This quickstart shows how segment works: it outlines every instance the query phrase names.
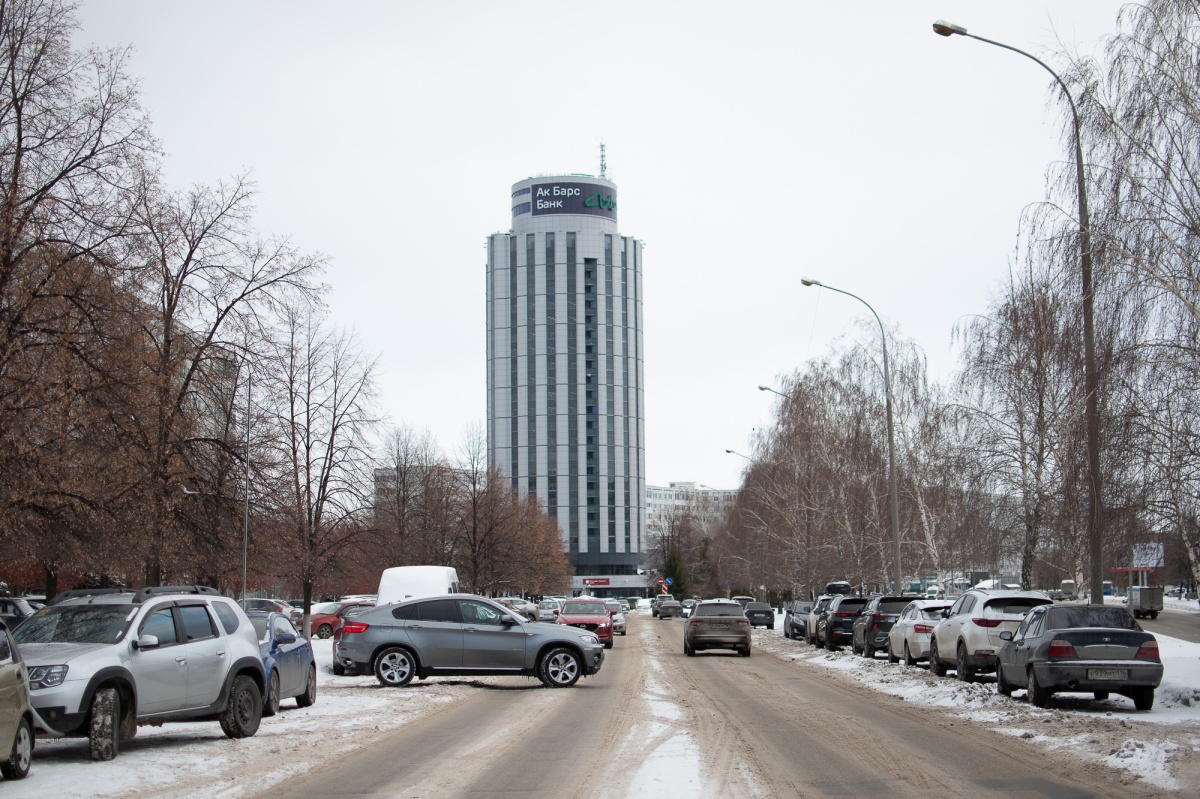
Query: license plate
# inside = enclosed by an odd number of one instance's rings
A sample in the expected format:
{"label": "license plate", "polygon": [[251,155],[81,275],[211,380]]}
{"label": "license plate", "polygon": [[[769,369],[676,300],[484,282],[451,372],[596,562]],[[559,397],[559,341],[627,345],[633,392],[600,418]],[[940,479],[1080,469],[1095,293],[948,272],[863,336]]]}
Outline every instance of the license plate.
{"label": "license plate", "polygon": [[713,624],[710,626],[714,629],[728,629],[730,625],[726,624]]}
{"label": "license plate", "polygon": [[1088,679],[1093,680],[1123,680],[1128,679],[1128,669],[1088,669],[1087,672]]}

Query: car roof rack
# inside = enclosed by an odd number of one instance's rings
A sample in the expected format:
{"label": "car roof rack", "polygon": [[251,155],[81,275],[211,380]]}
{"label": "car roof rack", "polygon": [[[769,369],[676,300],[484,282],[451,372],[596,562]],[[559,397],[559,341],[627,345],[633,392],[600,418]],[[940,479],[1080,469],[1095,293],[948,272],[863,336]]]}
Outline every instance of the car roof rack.
{"label": "car roof rack", "polygon": [[46,602],[47,607],[69,599],[96,597],[98,596],[129,593],[133,593],[131,589],[127,588],[86,588],[82,589],[76,589],[66,590],[59,593]]}
{"label": "car roof rack", "polygon": [[214,595],[221,596],[220,592],[210,586],[198,585],[180,585],[176,586],[147,586],[136,592],[133,598],[133,603],[141,603],[152,597],[161,595],[174,594]]}

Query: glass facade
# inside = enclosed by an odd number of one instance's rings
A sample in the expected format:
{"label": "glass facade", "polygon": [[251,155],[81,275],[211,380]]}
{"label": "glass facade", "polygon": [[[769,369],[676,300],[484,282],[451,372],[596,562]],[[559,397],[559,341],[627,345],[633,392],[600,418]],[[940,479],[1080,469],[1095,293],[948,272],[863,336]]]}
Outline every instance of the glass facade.
{"label": "glass facade", "polygon": [[[616,188],[610,181],[574,175],[560,178],[532,178],[515,185],[512,196],[531,203],[534,210],[513,219],[513,229],[490,237],[487,252],[488,445],[490,462],[504,472],[522,495],[535,494],[558,523],[577,574],[606,575],[634,574],[641,562],[645,528],[644,439],[641,345],[641,241],[616,233]],[[606,198],[600,210],[580,198],[590,195]]]}

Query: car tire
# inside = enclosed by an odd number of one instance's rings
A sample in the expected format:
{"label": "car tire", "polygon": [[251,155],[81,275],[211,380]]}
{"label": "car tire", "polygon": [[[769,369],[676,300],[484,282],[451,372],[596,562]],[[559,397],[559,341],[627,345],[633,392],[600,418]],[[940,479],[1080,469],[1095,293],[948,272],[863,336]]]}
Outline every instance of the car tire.
{"label": "car tire", "polygon": [[966,648],[964,644],[960,643],[956,651],[956,675],[959,680],[966,683],[970,683],[974,681],[975,677],[975,669],[968,664],[968,657]]}
{"label": "car tire", "polygon": [[768,624],[766,627],[766,629],[771,630],[775,629],[774,628],[773,622],[772,624]]}
{"label": "car tire", "polygon": [[908,642],[905,640],[904,647],[904,651],[903,660],[906,666],[915,667],[917,664],[917,660],[912,656]]}
{"label": "car tire", "polygon": [[280,679],[277,670],[272,669],[269,679],[267,692],[267,696],[265,697],[262,712],[263,717],[272,717],[278,713],[280,704],[279,692],[280,688]]}
{"label": "car tire", "polygon": [[1155,696],[1155,687],[1147,686],[1142,687],[1134,688],[1129,691],[1130,698],[1134,701],[1135,707],[1138,711],[1149,711],[1153,708]]}
{"label": "car tire", "polygon": [[1014,686],[1008,682],[1004,675],[1002,666],[997,663],[996,678],[996,683],[997,693],[1002,696],[1011,697],[1014,690]]}
{"label": "car tire", "polygon": [[564,688],[573,686],[578,680],[582,673],[582,663],[578,654],[569,648],[559,647],[551,650],[543,657],[538,670],[539,677],[545,686],[552,688]]}
{"label": "car tire", "polygon": [[1030,702],[1033,706],[1040,708],[1045,708],[1049,703],[1051,695],[1051,691],[1038,683],[1035,672],[1030,668],[1028,679],[1028,686],[1027,691]]}
{"label": "car tire", "polygon": [[120,704],[118,691],[114,688],[101,688],[94,693],[91,708],[88,739],[91,759],[97,761],[106,761],[114,759],[119,751]]}
{"label": "car tire", "polygon": [[234,677],[226,707],[219,717],[221,729],[228,738],[239,739],[253,736],[258,730],[263,713],[263,705],[262,694],[254,680],[249,675],[241,674]]}
{"label": "car tire", "polygon": [[947,670],[940,658],[938,645],[936,639],[932,639],[930,652],[929,669],[930,673],[935,676],[942,677],[946,675]]}
{"label": "car tire", "polygon": [[413,654],[403,647],[394,646],[385,649],[376,657],[374,668],[375,675],[379,683],[385,687],[397,688],[407,686],[412,680],[416,671],[416,663]]}
{"label": "car tire", "polygon": [[685,656],[695,656],[695,650],[691,647],[687,643],[685,639],[684,646],[684,652]]}
{"label": "car tire", "polygon": [[890,640],[887,649],[887,659],[889,664],[897,664],[900,660],[899,656],[894,654],[892,648]]}
{"label": "car tire", "polygon": [[824,645],[825,649],[830,652],[837,651],[837,648],[831,637],[830,639],[827,635]]}
{"label": "car tire", "polygon": [[862,647],[863,656],[868,659],[874,659],[876,650],[873,646],[868,643],[864,643],[863,649]]}
{"label": "car tire", "polygon": [[18,722],[12,750],[8,758],[0,763],[0,772],[6,780],[16,780],[25,778],[29,773],[34,745],[34,734],[28,719],[21,717]]}
{"label": "car tire", "polygon": [[612,649],[614,645],[614,641],[611,637],[608,641],[604,642],[604,649]]}
{"label": "car tire", "polygon": [[343,676],[347,673],[344,665],[337,661],[334,661],[331,668],[332,672],[335,676]]}
{"label": "car tire", "polygon": [[317,677],[315,664],[310,664],[305,691],[296,697],[297,706],[301,708],[309,707],[315,704],[317,691]]}
{"label": "car tire", "polygon": [[1148,614],[1151,620],[1156,620],[1158,615],[1158,611],[1150,611],[1149,614]]}
{"label": "car tire", "polygon": [[751,648],[748,646],[739,651],[740,656],[749,658],[751,655]]}
{"label": "car tire", "polygon": [[327,639],[331,637],[333,633],[333,628],[328,624],[321,624],[318,628],[317,633],[317,637],[321,639]]}
{"label": "car tire", "polygon": [[1100,701],[1106,700],[1110,698],[1110,691],[1094,691],[1093,696],[1095,700]]}

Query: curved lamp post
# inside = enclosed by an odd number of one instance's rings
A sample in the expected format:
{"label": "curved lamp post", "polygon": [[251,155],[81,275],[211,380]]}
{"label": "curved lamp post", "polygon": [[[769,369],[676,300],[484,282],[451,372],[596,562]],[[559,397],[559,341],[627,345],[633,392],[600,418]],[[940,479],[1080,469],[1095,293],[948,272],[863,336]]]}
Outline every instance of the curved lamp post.
{"label": "curved lamp post", "polygon": [[901,561],[901,545],[898,511],[898,496],[894,438],[893,405],[889,361],[886,344],[886,333],[880,318],[872,306],[860,297],[847,291],[832,287],[811,278],[801,278],[803,286],[818,286],[854,298],[863,304],[871,311],[880,327],[883,358],[883,374],[885,386],[885,399],[888,443],[889,473],[889,491],[891,526],[893,535],[894,589],[898,595],[903,592]]}
{"label": "curved lamp post", "polygon": [[731,449],[726,449],[724,453],[735,455],[745,459],[753,463],[753,459],[741,453]]}
{"label": "curved lamp post", "polygon": [[1088,482],[1090,490],[1088,522],[1090,602],[1103,605],[1102,537],[1104,525],[1104,515],[1100,461],[1100,415],[1098,405],[1098,373],[1096,364],[1094,334],[1094,298],[1089,216],[1085,184],[1080,122],[1076,104],[1065,83],[1057,73],[1041,60],[1018,48],[969,33],[964,27],[940,19],[931,26],[936,34],[946,37],[960,35],[1015,52],[1035,62],[1052,75],[1068,100],[1072,115],[1075,150],[1081,267],[1084,333],[1085,425],[1086,433]]}

